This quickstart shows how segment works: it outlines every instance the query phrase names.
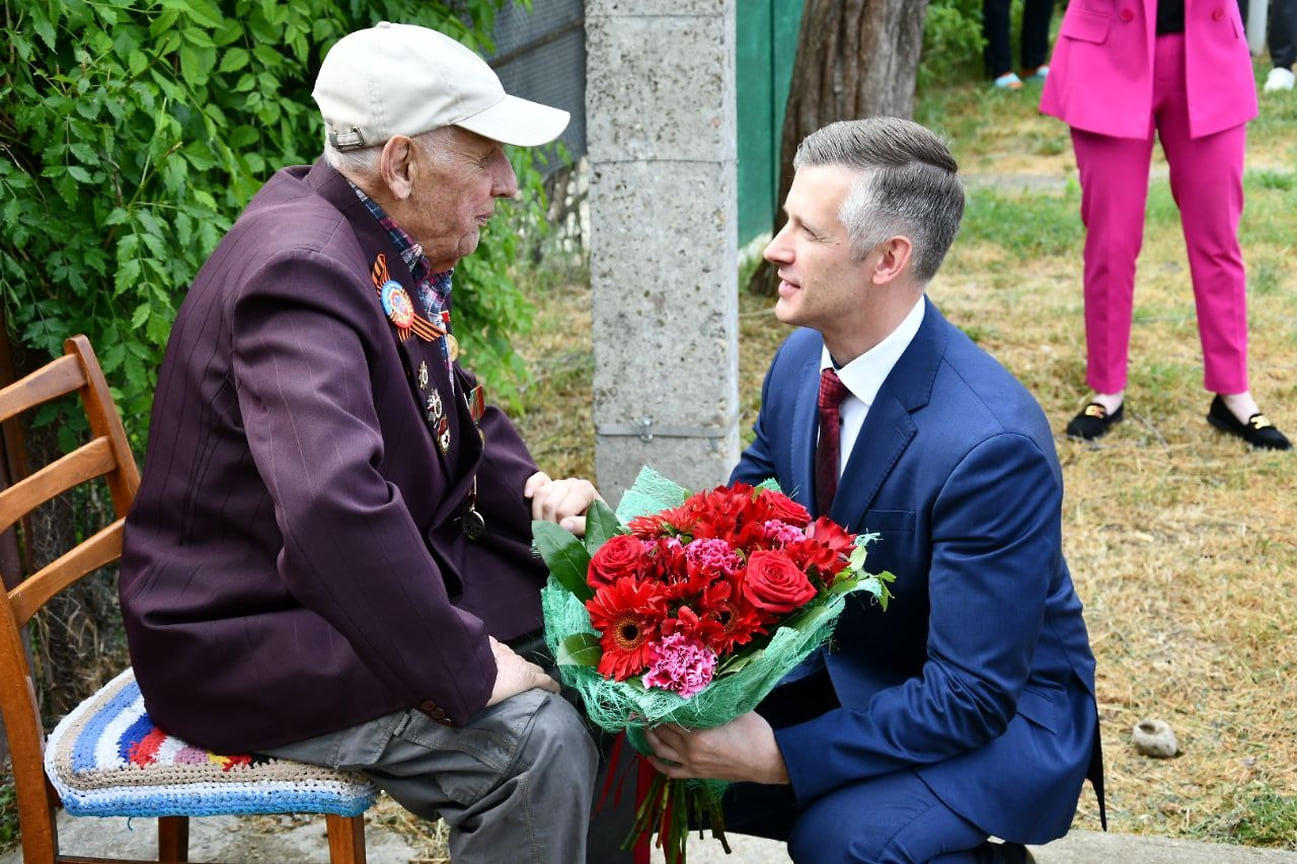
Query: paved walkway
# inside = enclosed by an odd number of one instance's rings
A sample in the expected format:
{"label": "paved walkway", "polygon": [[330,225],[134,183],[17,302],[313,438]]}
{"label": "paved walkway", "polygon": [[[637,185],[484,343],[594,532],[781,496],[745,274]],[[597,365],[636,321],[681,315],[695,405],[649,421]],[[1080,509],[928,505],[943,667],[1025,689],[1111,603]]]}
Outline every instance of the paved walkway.
{"label": "paved walkway", "polygon": [[[1207,844],[1161,838],[1076,831],[1061,840],[1031,850],[1037,864],[1297,864],[1297,852]],[[287,818],[283,825],[224,816],[192,820],[190,857],[194,862],[219,861],[228,864],[297,864],[301,862],[328,862],[322,819]],[[64,853],[81,855],[127,855],[143,858],[154,854],[156,832],[153,820],[74,818],[61,814],[59,823]],[[715,840],[694,838],[689,845],[689,864],[791,864],[781,843],[737,835],[730,837],[733,854],[727,856]],[[368,864],[408,864],[417,853],[398,835],[386,828],[370,825],[367,831]],[[21,864],[21,852],[14,850],[0,856],[0,864]],[[654,858],[655,864],[663,862],[659,852]]]}

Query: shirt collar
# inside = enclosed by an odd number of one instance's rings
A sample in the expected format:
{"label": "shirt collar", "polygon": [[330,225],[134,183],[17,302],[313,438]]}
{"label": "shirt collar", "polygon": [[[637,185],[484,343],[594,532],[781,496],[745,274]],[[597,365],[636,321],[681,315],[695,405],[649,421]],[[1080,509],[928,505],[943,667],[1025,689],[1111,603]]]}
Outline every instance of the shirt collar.
{"label": "shirt collar", "polygon": [[[868,351],[836,370],[841,380],[853,396],[869,407],[873,403],[883,383],[915,336],[923,320],[925,308],[924,298],[922,294],[905,318],[889,335]],[[821,369],[833,366],[832,359],[826,346],[822,350]]]}
{"label": "shirt collar", "polygon": [[370,213],[386,231],[415,280],[417,293],[427,317],[433,318],[448,306],[453,269],[434,274],[420,245],[385,212],[382,207],[348,178],[348,183]]}

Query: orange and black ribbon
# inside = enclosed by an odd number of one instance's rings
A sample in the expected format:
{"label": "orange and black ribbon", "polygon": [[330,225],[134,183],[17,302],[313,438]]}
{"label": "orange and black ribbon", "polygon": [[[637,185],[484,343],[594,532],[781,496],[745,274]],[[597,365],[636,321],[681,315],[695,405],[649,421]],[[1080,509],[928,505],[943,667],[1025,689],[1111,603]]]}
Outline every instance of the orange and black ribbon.
{"label": "orange and black ribbon", "polygon": [[397,330],[398,338],[403,341],[408,338],[411,332],[423,340],[430,342],[442,337],[446,334],[446,330],[438,327],[417,314],[407,291],[396,281],[391,279],[387,268],[385,254],[380,253],[376,256],[371,272],[371,277],[380,297],[381,303],[385,313]]}

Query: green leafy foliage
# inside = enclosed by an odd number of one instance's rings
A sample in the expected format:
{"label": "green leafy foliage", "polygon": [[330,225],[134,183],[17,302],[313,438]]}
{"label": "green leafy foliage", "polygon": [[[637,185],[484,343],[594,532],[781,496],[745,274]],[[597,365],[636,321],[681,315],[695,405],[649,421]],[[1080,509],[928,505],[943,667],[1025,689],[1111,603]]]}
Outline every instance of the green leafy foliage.
{"label": "green leafy foliage", "polygon": [[982,32],[982,0],[931,0],[924,25],[923,48],[918,74],[919,87],[927,87],[937,83],[947,83],[963,78],[974,78],[982,74],[982,52],[985,42]]}
{"label": "green leafy foliage", "polygon": [[[484,51],[496,12],[507,0],[469,0],[451,4],[409,0],[0,0],[0,219],[0,293],[9,331],[37,356],[62,354],[62,340],[78,332],[88,334],[112,383],[128,429],[140,440],[146,425],[160,358],[178,306],[194,276],[247,201],[277,168],[313,161],[321,150],[322,128],[310,91],[323,52],[344,34],[384,19],[432,26]],[[524,205],[511,211],[507,230],[494,225],[457,277],[456,326],[471,366],[489,383],[526,378],[526,370],[509,348],[509,338],[530,328],[531,308],[508,275],[524,237],[535,236],[543,224],[541,178],[525,153],[514,153]]]}

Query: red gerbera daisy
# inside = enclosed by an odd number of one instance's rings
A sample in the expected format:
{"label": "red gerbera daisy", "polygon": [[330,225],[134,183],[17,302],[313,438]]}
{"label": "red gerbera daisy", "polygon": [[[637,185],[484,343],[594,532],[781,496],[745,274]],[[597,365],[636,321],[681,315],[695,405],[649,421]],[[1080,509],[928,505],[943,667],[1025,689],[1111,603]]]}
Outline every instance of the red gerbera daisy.
{"label": "red gerbera daisy", "polygon": [[659,633],[659,623],[664,616],[664,600],[661,594],[661,586],[626,575],[600,587],[585,605],[590,614],[593,627],[601,633],[600,642],[603,652],[598,665],[598,674],[620,681],[644,672],[653,661],[653,644]]}
{"label": "red gerbera daisy", "polygon": [[737,647],[748,643],[756,636],[767,632],[761,621],[761,612],[747,600],[738,586],[740,575],[727,579],[713,581],[704,591],[699,606],[701,614],[702,624],[698,629],[703,638],[716,654],[722,658],[733,652]]}

